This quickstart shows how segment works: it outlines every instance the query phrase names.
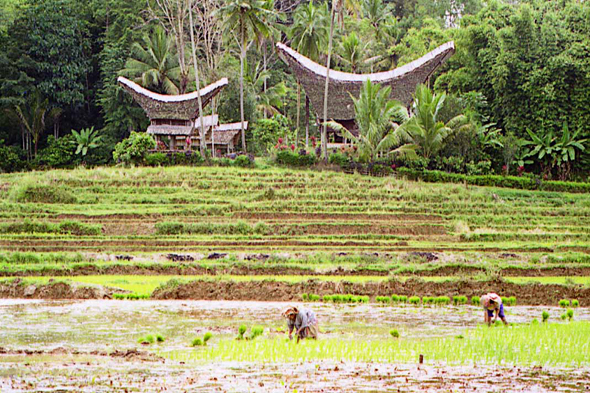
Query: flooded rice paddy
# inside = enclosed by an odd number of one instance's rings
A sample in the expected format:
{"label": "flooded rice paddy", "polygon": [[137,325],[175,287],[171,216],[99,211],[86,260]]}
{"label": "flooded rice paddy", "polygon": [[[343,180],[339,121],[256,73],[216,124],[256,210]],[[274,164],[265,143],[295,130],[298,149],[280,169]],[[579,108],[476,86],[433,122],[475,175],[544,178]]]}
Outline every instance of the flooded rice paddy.
{"label": "flooded rice paddy", "polygon": [[[562,367],[480,364],[452,365],[425,359],[425,364],[418,364],[418,359],[410,363],[356,362],[333,360],[302,361],[296,363],[216,361],[188,361],[177,354],[213,349],[217,342],[235,337],[240,324],[265,326],[265,337],[283,337],[285,325],[279,313],[288,303],[274,302],[187,301],[113,301],[106,300],[66,301],[0,300],[0,392],[78,392],[230,391],[241,392],[273,391],[282,392],[384,391],[584,391],[590,390],[590,367]],[[444,336],[455,337],[475,327],[484,318],[480,307],[396,307],[371,304],[342,305],[324,304],[309,304],[317,313],[321,328],[321,340],[333,339],[375,341],[390,340],[389,331],[395,327],[404,339],[421,340]],[[542,310],[550,312],[550,320],[557,323],[564,310],[557,308],[516,306],[506,308],[507,319],[515,324],[528,323],[534,318],[541,319]],[[190,348],[191,340],[209,331],[214,334],[207,348]],[[144,346],[136,341],[147,334],[162,334],[166,339],[163,343]],[[590,321],[590,309],[576,309],[576,320]]]}

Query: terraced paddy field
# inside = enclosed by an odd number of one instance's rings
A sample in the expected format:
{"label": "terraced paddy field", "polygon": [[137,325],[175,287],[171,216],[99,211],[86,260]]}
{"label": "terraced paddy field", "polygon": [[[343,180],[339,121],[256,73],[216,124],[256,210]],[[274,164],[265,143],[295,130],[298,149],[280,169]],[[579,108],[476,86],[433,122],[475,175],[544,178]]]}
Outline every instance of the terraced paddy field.
{"label": "terraced paddy field", "polygon": [[[256,169],[216,168],[106,168],[0,175],[0,319],[0,391],[157,391],[299,391],[584,391],[590,387],[590,195],[412,182],[392,177],[377,178],[326,171],[300,171],[260,167]],[[287,343],[280,309],[303,301],[319,315],[322,331],[318,342]],[[479,326],[484,316],[476,298],[492,290],[505,299],[510,328]],[[241,324],[263,327],[263,335],[253,340],[234,340]],[[204,346],[191,347],[192,341],[210,331],[214,337]],[[164,343],[139,344],[138,338],[164,336]],[[542,322],[542,311],[549,313],[548,322]]]}

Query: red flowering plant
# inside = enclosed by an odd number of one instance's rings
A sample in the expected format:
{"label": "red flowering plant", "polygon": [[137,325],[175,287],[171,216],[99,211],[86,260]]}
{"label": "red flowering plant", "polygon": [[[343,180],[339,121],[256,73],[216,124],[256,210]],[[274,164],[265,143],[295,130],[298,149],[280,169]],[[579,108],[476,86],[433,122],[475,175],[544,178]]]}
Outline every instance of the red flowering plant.
{"label": "red flowering plant", "polygon": [[291,151],[293,151],[294,153],[295,149],[295,145],[293,144],[292,143],[290,147]]}

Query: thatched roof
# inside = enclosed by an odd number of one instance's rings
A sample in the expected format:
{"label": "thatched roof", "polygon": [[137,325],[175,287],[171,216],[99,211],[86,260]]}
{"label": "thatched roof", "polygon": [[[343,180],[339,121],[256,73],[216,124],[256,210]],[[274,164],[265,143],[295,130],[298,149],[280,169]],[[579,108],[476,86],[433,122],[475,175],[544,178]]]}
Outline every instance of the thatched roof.
{"label": "thatched roof", "polygon": [[[455,52],[454,42],[451,41],[439,47],[422,57],[403,66],[390,71],[368,74],[354,74],[330,70],[330,82],[328,100],[328,118],[336,120],[347,120],[354,119],[354,108],[351,96],[358,97],[362,83],[368,79],[375,83],[391,86],[392,90],[391,97],[407,105],[411,103],[413,94],[418,84],[426,82],[430,75]],[[327,68],[313,61],[281,43],[276,43],[280,56],[292,69],[297,80],[303,85],[305,92],[309,98],[318,117],[323,118],[323,104],[325,81],[327,73]]]}
{"label": "thatched roof", "polygon": [[[240,132],[240,130],[236,130],[222,131],[214,130],[213,133],[214,141],[216,145],[228,145]],[[208,138],[208,143],[212,143],[212,138]]]}
{"label": "thatched roof", "polygon": [[[215,144],[223,145],[227,145],[240,133],[241,129],[241,121],[236,123],[220,124],[213,128],[214,138]],[[248,123],[246,120],[244,123],[244,130],[248,129]],[[208,139],[208,143],[212,143],[212,139]]]}
{"label": "thatched roof", "polygon": [[[197,92],[179,95],[164,95],[156,93],[144,88],[132,81],[123,77],[119,77],[118,82],[124,89],[132,95],[134,99],[143,108],[150,120],[155,119],[191,120],[198,116],[198,96]],[[228,83],[227,78],[223,78],[218,81],[201,89],[200,91],[203,107],[207,105],[215,95],[219,93]]]}
{"label": "thatched roof", "polygon": [[[153,125],[148,126],[147,133],[157,135],[182,135],[189,136],[193,130],[193,126],[167,125],[155,125],[151,124]],[[204,126],[208,129],[218,124],[218,115],[209,115],[203,117]],[[195,129],[193,134],[199,135],[199,130],[201,126],[200,118],[195,119]]]}

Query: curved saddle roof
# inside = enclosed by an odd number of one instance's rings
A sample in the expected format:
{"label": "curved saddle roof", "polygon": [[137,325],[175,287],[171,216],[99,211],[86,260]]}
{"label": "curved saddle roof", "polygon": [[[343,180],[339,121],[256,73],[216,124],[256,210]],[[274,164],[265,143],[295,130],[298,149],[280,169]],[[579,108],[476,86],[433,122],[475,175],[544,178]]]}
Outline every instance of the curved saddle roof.
{"label": "curved saddle roof", "polygon": [[[191,93],[179,95],[166,95],[155,93],[122,76],[118,78],[118,83],[128,92],[132,95],[134,99],[143,108],[150,120],[157,119],[192,120],[198,116],[198,95],[196,91]],[[223,78],[218,81],[201,89],[200,91],[203,107],[207,105],[215,95],[217,95],[228,83],[228,78]]]}
{"label": "curved saddle roof", "polygon": [[[354,108],[351,96],[358,97],[362,83],[368,79],[375,83],[390,86],[392,90],[391,98],[398,100],[407,105],[411,104],[413,94],[418,84],[425,83],[430,75],[455,52],[454,41],[446,43],[418,59],[396,69],[384,72],[365,74],[355,74],[331,70],[329,75],[330,83],[328,99],[328,118],[336,120],[349,120],[354,119]],[[276,43],[280,56],[290,67],[293,71],[297,80],[302,84],[307,95],[312,103],[314,110],[319,117],[323,116],[323,98],[327,68],[302,55],[291,48],[281,43]]]}

